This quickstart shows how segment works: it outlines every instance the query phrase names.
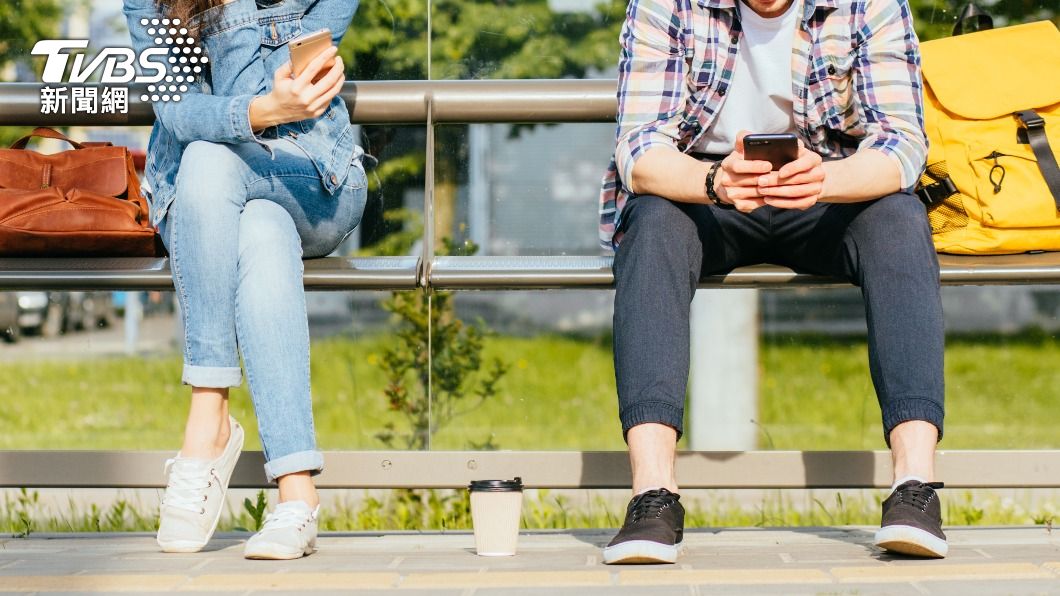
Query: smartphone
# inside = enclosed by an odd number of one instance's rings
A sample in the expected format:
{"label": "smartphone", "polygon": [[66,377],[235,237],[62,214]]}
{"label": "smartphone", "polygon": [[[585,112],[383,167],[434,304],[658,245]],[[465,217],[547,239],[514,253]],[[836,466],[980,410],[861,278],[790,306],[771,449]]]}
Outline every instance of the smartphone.
{"label": "smartphone", "polygon": [[293,73],[295,77],[299,76],[318,55],[332,45],[332,39],[330,30],[326,28],[315,32],[304,35],[290,41],[289,46]]}
{"label": "smartphone", "polygon": [[744,137],[743,142],[745,159],[750,160],[756,160],[769,161],[772,165],[772,170],[777,171],[785,164],[796,159],[798,155],[798,143],[796,135],[789,133],[782,134],[750,134]]}

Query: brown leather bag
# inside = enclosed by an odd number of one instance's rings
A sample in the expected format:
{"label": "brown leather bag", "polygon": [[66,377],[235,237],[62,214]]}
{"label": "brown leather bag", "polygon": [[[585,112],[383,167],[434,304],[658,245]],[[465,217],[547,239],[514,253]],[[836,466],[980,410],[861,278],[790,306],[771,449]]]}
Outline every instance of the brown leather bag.
{"label": "brown leather bag", "polygon": [[[142,196],[132,157],[127,148],[104,143],[79,143],[50,128],[37,128],[30,134],[18,140],[8,149],[0,149],[0,257],[78,256],[159,256],[162,245],[150,223],[148,204]],[[75,149],[47,155],[24,149],[32,137],[52,138],[69,142]]]}

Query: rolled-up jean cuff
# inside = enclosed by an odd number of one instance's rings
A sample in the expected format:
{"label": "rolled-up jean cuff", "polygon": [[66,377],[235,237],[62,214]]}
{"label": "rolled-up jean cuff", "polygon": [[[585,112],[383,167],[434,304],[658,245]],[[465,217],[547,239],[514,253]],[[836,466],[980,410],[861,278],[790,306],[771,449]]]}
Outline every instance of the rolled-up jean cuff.
{"label": "rolled-up jean cuff", "polygon": [[662,401],[640,401],[620,411],[620,419],[622,423],[624,440],[631,427],[647,423],[656,423],[666,425],[675,429],[677,433],[677,439],[680,439],[683,433],[683,409],[675,407],[670,403]]}
{"label": "rolled-up jean cuff", "polygon": [[185,364],[182,373],[182,383],[195,387],[219,388],[238,387],[242,384],[242,372],[240,367],[216,367],[198,366]]}
{"label": "rolled-up jean cuff", "polygon": [[934,425],[938,431],[938,440],[941,441],[943,434],[944,409],[940,402],[932,399],[914,396],[896,399],[894,406],[888,408],[883,415],[884,438],[889,448],[890,445],[890,433],[897,426],[905,422],[916,420],[925,421]]}
{"label": "rolled-up jean cuff", "polygon": [[268,461],[265,465],[266,478],[270,482],[275,482],[279,477],[298,472],[310,472],[311,476],[315,476],[323,470],[324,460],[322,452],[315,450],[308,450],[293,453]]}

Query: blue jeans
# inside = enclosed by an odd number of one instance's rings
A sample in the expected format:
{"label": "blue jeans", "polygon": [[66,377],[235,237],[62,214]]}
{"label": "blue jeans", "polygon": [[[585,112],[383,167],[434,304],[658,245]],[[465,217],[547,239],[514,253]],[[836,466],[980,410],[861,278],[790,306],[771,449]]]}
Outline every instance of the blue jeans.
{"label": "blue jeans", "polygon": [[[917,419],[936,425],[941,440],[943,432],[944,404],[943,362],[944,338],[938,263],[926,214],[919,200],[909,193],[897,193],[872,201],[848,204],[818,204],[804,212],[763,206],[748,214],[704,204],[684,204],[645,194],[631,199],[624,210],[622,229],[625,233],[615,257],[614,359],[623,433],[636,425],[649,422],[670,425],[681,435],[690,356],[690,304],[701,275],[725,272],[741,266],[767,262],[788,266],[798,271],[841,277],[861,287],[866,309],[870,371],[882,412],[885,442],[896,425]],[[699,341],[721,341],[725,338],[695,338]]]}
{"label": "blue jeans", "polygon": [[316,168],[299,147],[283,138],[266,139],[275,157],[258,143],[224,144],[201,141],[191,142],[183,153],[175,186],[175,198],[159,229],[168,251],[185,330],[183,383],[198,387],[222,388],[240,386],[242,379],[238,351],[242,353],[266,459],[266,474],[269,480],[294,472],[323,470],[323,457],[316,447],[310,395],[309,335],[302,275],[302,257],[320,257],[331,253],[360,222],[366,199],[366,178],[359,159],[354,161],[340,191],[331,196],[323,188]]}

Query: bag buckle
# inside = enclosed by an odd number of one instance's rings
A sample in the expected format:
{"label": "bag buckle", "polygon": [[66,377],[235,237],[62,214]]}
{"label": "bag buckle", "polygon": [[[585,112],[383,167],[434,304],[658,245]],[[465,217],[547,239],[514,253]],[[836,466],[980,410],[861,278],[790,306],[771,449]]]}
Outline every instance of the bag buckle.
{"label": "bag buckle", "polygon": [[958,190],[952,181],[949,177],[945,177],[930,185],[923,185],[915,191],[916,196],[928,207],[933,207],[943,202],[947,199],[958,193]]}
{"label": "bag buckle", "polygon": [[1045,124],[1045,119],[1032,109],[1016,112],[1015,114],[1023,126],[1027,128],[1043,128]]}

